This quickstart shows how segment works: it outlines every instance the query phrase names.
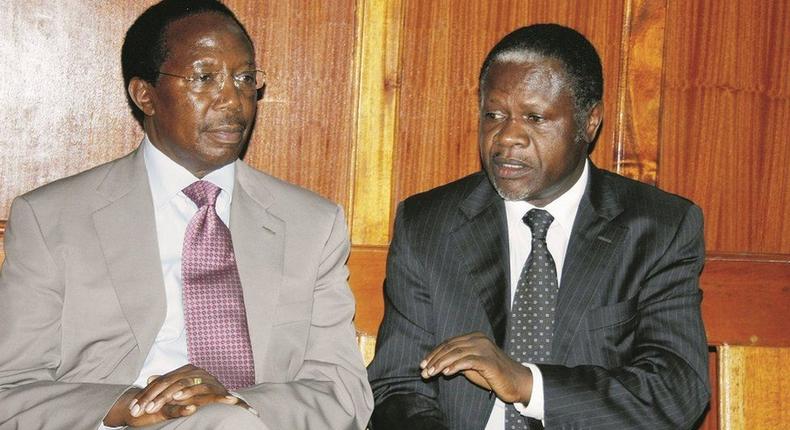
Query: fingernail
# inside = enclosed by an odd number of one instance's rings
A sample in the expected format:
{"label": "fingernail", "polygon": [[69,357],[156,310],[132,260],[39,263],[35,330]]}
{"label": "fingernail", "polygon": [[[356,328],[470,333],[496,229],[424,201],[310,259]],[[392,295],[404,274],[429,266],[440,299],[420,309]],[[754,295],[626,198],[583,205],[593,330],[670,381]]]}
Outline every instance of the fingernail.
{"label": "fingernail", "polygon": [[138,401],[137,399],[133,399],[129,406],[130,411],[131,410],[137,405]]}
{"label": "fingernail", "polygon": [[149,403],[146,407],[145,409],[146,413],[152,413],[155,409],[155,403]]}
{"label": "fingernail", "polygon": [[428,371],[429,375],[433,375],[435,371],[435,367],[431,367]]}
{"label": "fingernail", "polygon": [[450,369],[449,368],[445,368],[442,373],[444,374],[448,374],[450,371]]}
{"label": "fingernail", "polygon": [[427,364],[427,360],[422,360],[420,364],[420,368],[424,369],[425,368]]}
{"label": "fingernail", "polygon": [[140,409],[141,409],[139,405],[135,404],[132,408],[131,411],[131,415],[135,417],[138,417],[140,413]]}
{"label": "fingernail", "polygon": [[177,391],[179,392],[174,393],[173,397],[177,399],[181,398],[184,394],[182,391]]}
{"label": "fingernail", "polygon": [[230,395],[225,396],[226,399],[231,400],[237,400],[238,398],[234,396]]}
{"label": "fingernail", "polygon": [[194,405],[187,405],[185,409],[191,412],[195,410],[196,408],[196,406]]}

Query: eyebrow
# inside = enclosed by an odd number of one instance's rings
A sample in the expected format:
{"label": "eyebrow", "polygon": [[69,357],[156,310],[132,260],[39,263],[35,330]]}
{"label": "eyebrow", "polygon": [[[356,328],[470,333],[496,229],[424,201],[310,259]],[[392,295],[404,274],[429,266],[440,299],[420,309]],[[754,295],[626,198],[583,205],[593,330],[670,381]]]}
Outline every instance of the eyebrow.
{"label": "eyebrow", "polygon": [[[216,60],[204,59],[202,60],[198,60],[192,63],[192,68],[198,68],[210,66],[216,66],[220,63]],[[248,67],[251,69],[256,69],[256,65],[254,61],[251,60],[243,64],[241,67]]]}

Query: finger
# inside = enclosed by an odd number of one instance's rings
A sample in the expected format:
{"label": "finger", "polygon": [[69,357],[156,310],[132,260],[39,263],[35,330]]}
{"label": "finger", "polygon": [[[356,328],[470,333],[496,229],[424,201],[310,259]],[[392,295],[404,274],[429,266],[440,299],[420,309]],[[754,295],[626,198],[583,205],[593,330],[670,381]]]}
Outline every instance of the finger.
{"label": "finger", "polygon": [[192,414],[197,410],[197,406],[192,404],[188,405],[177,405],[167,404],[162,409],[162,414],[169,419],[181,417],[188,416]]}
{"label": "finger", "polygon": [[428,366],[436,357],[446,353],[450,349],[454,347],[458,342],[463,341],[464,336],[460,336],[456,337],[447,339],[435,347],[432,351],[428,353],[420,364],[421,369],[425,369],[429,367]]}
{"label": "finger", "polygon": [[231,395],[207,394],[200,395],[196,395],[188,399],[180,400],[174,400],[167,405],[176,405],[180,406],[193,405],[200,407],[212,403],[221,403],[229,405],[233,405],[239,403],[240,399]]}
{"label": "finger", "polygon": [[464,354],[454,360],[442,363],[443,367],[442,368],[441,373],[447,376],[451,376],[463,371],[474,370],[479,372],[481,367],[482,362],[481,357],[473,354]]}
{"label": "finger", "polygon": [[[172,385],[177,384],[177,387],[169,392],[171,394],[192,384],[192,377],[196,376],[192,370],[193,376],[189,376],[190,370],[182,367],[164,375],[159,376],[153,380],[139,393],[134,397],[137,401],[135,406],[139,406],[140,414],[145,413],[153,413],[159,410],[162,404],[152,406],[154,400],[158,398],[161,394],[169,389]],[[134,416],[139,416],[134,414],[134,408],[131,408]]]}
{"label": "finger", "polygon": [[187,377],[176,380],[149,402],[145,409],[146,413],[155,413],[161,409],[164,405],[175,399],[177,394],[179,399],[187,399],[197,394],[211,392],[211,387],[207,384],[202,384],[202,378],[196,377]]}
{"label": "finger", "polygon": [[444,372],[446,368],[449,364],[458,360],[465,355],[472,353],[473,349],[468,346],[468,345],[460,343],[455,343],[443,349],[439,354],[435,355],[430,359],[421,373],[423,378],[429,378]]}

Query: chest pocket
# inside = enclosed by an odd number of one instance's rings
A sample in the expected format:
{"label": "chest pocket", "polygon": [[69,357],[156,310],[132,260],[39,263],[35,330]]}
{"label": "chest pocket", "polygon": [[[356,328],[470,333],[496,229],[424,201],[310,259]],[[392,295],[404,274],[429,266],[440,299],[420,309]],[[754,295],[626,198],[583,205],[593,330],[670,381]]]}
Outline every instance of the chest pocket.
{"label": "chest pocket", "polygon": [[638,296],[612,305],[590,309],[585,319],[590,352],[594,363],[608,368],[617,367],[629,361],[633,354],[632,350],[638,323]]}

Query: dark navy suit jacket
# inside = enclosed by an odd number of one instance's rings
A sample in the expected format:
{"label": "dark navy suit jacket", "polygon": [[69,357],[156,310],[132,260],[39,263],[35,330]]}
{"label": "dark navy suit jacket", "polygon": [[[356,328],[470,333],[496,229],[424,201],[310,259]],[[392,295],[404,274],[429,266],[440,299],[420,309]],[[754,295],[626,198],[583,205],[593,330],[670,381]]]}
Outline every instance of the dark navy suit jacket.
{"label": "dark navy suit jacket", "polygon": [[[706,339],[701,318],[698,280],[704,261],[702,210],[686,199],[591,166],[589,180],[572,229],[559,290],[550,364],[539,364],[544,380],[546,429],[574,429],[616,428],[679,429],[692,427],[709,401]],[[373,429],[484,429],[495,399],[462,376],[435,378],[427,382],[420,378],[418,365],[425,355],[444,339],[476,331],[484,332],[501,347],[505,341],[510,280],[505,205],[482,171],[444,186],[410,197],[399,206],[389,253],[385,289],[385,315],[379,331],[375,358],[368,371],[376,402],[372,423]]]}

